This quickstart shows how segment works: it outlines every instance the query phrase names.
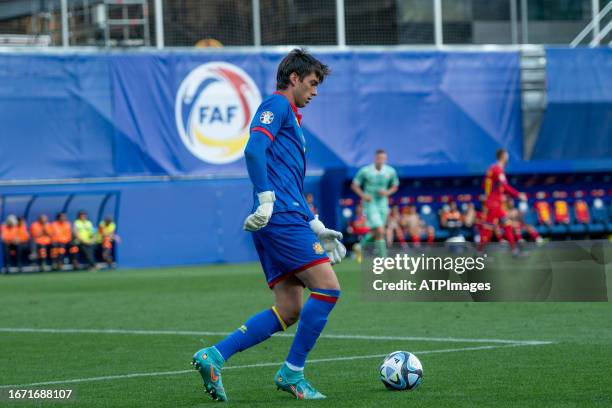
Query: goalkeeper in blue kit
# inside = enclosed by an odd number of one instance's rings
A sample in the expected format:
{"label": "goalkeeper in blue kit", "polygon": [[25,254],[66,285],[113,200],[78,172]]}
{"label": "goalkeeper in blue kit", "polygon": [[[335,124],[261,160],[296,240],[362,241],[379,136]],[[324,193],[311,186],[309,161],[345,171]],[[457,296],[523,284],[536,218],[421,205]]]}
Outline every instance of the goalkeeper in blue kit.
{"label": "goalkeeper in blue kit", "polygon": [[[306,165],[305,155],[306,147],[298,108],[304,108],[317,94],[317,88],[329,73],[329,68],[302,49],[294,49],[280,63],[277,74],[277,91],[262,102],[251,123],[249,140],[245,150],[247,169],[254,188],[253,213],[244,221],[244,229],[251,232],[268,284],[275,296],[274,306],[253,316],[235,331],[215,345],[196,351],[191,364],[201,373],[206,391],[214,400],[227,401],[221,375],[223,365],[234,354],[261,343],[277,332],[285,330],[299,320],[297,331],[285,362],[273,378],[277,388],[287,392],[298,399],[324,399],[324,395],[316,390],[304,376],[304,367],[308,354],[315,344],[326,324],[328,317],[340,295],[340,285],[331,264],[340,262],[346,254],[341,233],[327,228],[310,210],[303,195],[303,187]],[[304,286],[311,292],[308,300],[303,304]]]}

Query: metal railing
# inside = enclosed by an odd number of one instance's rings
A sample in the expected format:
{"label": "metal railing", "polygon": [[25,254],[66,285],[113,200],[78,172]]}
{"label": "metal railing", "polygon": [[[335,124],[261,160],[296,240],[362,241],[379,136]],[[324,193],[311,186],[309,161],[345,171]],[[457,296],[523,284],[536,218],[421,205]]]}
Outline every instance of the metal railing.
{"label": "metal railing", "polygon": [[[600,45],[601,41],[612,31],[612,21],[610,21],[600,32],[597,36],[596,35],[592,41],[591,40],[590,46],[592,47]],[[610,45],[612,45],[612,39],[609,44]]]}
{"label": "metal railing", "polygon": [[[580,44],[590,33],[594,34],[589,46],[593,47],[599,45],[601,41],[612,29],[612,21],[607,24],[600,32],[599,25],[600,27],[600,22],[612,9],[612,0],[603,9],[597,13],[593,13],[594,15],[590,22],[576,37],[570,44],[570,47],[574,48]],[[595,7],[593,7],[594,11]]]}
{"label": "metal railing", "polygon": [[[16,45],[23,41],[18,35],[51,38],[47,45],[70,47],[77,46],[112,47],[131,46],[164,48],[221,45],[236,47],[252,47],[290,45],[345,47],[350,46],[425,46],[438,48],[461,45],[481,46],[486,45],[569,44],[574,47],[580,44],[598,45],[609,38],[612,27],[609,23],[612,9],[612,0],[575,0],[560,4],[538,2],[534,0],[397,0],[390,1],[320,0],[218,0],[179,2],[172,0],[48,0],[44,1],[6,0],[0,3],[0,33],[16,37],[3,40],[5,46]],[[142,5],[142,13],[115,12],[114,4],[128,5],[133,3]]]}

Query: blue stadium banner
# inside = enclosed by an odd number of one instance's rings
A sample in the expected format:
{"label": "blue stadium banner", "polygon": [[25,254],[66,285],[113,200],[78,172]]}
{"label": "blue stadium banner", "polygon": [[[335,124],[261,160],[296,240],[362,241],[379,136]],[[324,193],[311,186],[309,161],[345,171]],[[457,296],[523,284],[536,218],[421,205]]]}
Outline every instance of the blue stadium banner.
{"label": "blue stadium banner", "polygon": [[612,48],[608,47],[598,48],[547,48],[546,53],[547,64],[546,68],[547,82],[547,105],[540,131],[531,159],[552,160],[601,159],[612,158]]}
{"label": "blue stadium banner", "polygon": [[[246,175],[243,153],[251,117],[261,100],[275,91],[276,67],[285,54],[276,52],[213,51],[209,52],[67,54],[4,54],[0,57],[0,101],[3,148],[0,152],[0,179],[96,177],[148,175]],[[371,161],[374,150],[381,148],[388,150],[391,164],[398,166],[472,165],[485,167],[497,147],[506,147],[515,160],[522,155],[519,57],[517,52],[361,51],[316,53],[318,57],[332,68],[332,75],[320,86],[318,98],[304,110],[303,128],[306,136],[309,169],[325,170],[361,166]],[[28,155],[14,155],[15,151],[27,151]]]}
{"label": "blue stadium banner", "polygon": [[[313,141],[320,146],[315,157],[309,157],[316,168],[331,163],[316,156],[328,155],[335,167],[345,165],[362,165],[370,162],[374,150],[385,147],[390,153],[390,161],[396,165],[421,165],[463,163],[467,158],[477,162],[487,162],[497,147],[505,145],[516,159],[522,153],[518,59],[517,53],[443,53],[437,52],[388,53],[330,53],[317,56],[332,67],[332,76],[320,87],[317,99],[304,112],[304,126]],[[276,67],[282,54],[228,54],[216,55],[171,54],[158,57],[135,55],[119,56],[111,60],[114,95],[114,120],[117,126],[118,163],[119,173],[158,172],[170,174],[243,171],[242,152],[248,137],[248,121],[262,98],[275,90]]]}
{"label": "blue stadium banner", "polygon": [[253,115],[262,100],[262,93],[270,93],[272,89],[266,91],[260,55],[224,55],[223,60],[209,56],[167,54],[159,57],[147,55],[121,55],[113,59],[111,63],[113,98],[113,116],[116,126],[117,172],[121,174],[152,173],[175,175],[188,174],[211,174],[244,173],[243,151],[249,136],[249,125]]}

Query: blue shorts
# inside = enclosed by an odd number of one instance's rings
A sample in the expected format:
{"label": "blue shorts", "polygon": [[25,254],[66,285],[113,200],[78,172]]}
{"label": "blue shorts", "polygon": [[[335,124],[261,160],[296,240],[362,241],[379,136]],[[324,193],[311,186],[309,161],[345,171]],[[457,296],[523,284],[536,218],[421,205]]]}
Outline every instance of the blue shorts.
{"label": "blue shorts", "polygon": [[320,263],[329,262],[327,254],[311,229],[307,219],[301,214],[295,212],[275,213],[267,226],[253,233],[253,240],[269,287],[273,288],[277,283],[296,273],[300,272]]}

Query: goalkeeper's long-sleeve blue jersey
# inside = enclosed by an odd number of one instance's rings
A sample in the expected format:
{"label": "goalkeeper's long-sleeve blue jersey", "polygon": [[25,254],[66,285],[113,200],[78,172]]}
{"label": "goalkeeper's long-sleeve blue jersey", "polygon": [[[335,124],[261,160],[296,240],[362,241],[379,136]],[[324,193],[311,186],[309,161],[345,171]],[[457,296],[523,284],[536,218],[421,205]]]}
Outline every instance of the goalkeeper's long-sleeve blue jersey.
{"label": "goalkeeper's long-sleeve blue jersey", "polygon": [[295,106],[289,102],[285,96],[279,93],[274,93],[265,99],[259,107],[250,125],[250,137],[245,150],[245,155],[248,172],[254,187],[254,209],[259,205],[257,194],[264,191],[275,191],[276,201],[274,205],[274,213],[285,212],[297,212],[302,214],[310,220],[313,216],[304,198],[303,189],[306,167],[306,144],[300,122],[301,116]]}

